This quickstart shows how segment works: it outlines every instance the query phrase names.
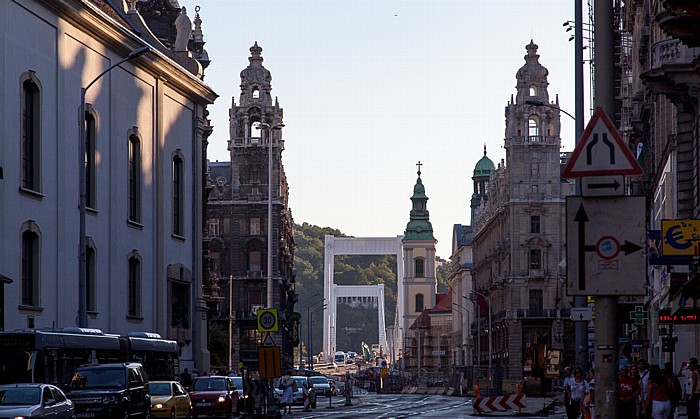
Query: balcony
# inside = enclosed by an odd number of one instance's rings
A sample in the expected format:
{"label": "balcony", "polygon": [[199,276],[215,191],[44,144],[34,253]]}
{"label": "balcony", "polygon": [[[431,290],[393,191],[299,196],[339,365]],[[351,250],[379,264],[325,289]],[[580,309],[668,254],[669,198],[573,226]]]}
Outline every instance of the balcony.
{"label": "balcony", "polygon": [[697,28],[700,27],[700,4],[695,0],[665,0],[663,3],[664,10],[654,17],[662,30],[671,36],[678,38],[688,45],[693,46],[700,46],[700,34]]}
{"label": "balcony", "polygon": [[689,48],[676,38],[653,43],[651,47],[652,61],[650,70],[642,74],[641,77],[646,86],[658,94],[667,95],[672,101],[697,102],[691,98],[698,96],[697,86],[700,82],[699,64],[697,58],[700,54],[700,48]]}
{"label": "balcony", "polygon": [[552,319],[557,318],[559,313],[557,309],[516,309],[516,319]]}

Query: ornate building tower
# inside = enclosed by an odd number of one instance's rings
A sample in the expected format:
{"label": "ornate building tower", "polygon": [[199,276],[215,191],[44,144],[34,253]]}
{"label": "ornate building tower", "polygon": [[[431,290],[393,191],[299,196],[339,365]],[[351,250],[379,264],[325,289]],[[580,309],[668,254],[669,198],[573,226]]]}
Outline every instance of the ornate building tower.
{"label": "ornate building tower", "polygon": [[437,285],[436,276],[436,245],[437,241],[434,236],[432,226],[429,220],[429,213],[427,209],[427,202],[428,198],[425,193],[425,188],[420,177],[421,173],[419,163],[418,178],[414,187],[409,221],[404,234],[403,244],[404,266],[404,300],[400,302],[404,307],[404,317],[401,323],[405,335],[409,332],[409,328],[425,309],[429,309],[435,306]]}
{"label": "ornate building tower", "polygon": [[[565,196],[573,192],[573,185],[561,180],[560,129],[558,101],[550,103],[547,87],[547,69],[540,64],[536,46],[532,41],[526,47],[525,65],[517,71],[517,94],[506,107],[506,131],[505,140],[506,158],[491,175],[486,199],[474,212],[473,226],[474,230],[474,288],[481,321],[476,328],[481,351],[475,355],[481,366],[493,364],[495,372],[502,370],[504,378],[520,378],[545,381],[548,365],[545,350],[563,350],[561,304],[563,292],[558,276],[558,265],[565,256],[563,218],[565,214]],[[493,345],[492,357],[489,363],[488,352],[489,342]],[[529,104],[530,100],[547,104],[545,106]],[[492,328],[488,330],[489,305]]]}
{"label": "ornate building tower", "polygon": [[[293,347],[298,344],[298,315],[292,311],[295,300],[293,258],[294,253],[293,220],[288,204],[288,185],[281,159],[284,143],[281,134],[283,112],[276,99],[273,105],[271,94],[271,74],[262,64],[261,48],[256,44],[250,48],[249,66],[241,72],[241,92],[238,106],[233,100],[230,112],[230,163],[210,163],[210,177],[212,188],[209,199],[209,220],[211,243],[212,274],[221,275],[221,282],[227,281],[232,284],[232,308],[235,319],[232,336],[234,364],[241,362],[249,370],[258,370],[257,349],[260,337],[257,331],[256,310],[267,306],[267,259],[272,258],[273,305],[279,310],[280,331],[272,336],[274,342],[282,348],[282,369],[291,368],[293,364]],[[268,188],[271,188],[272,206],[272,225],[268,225]],[[272,255],[267,254],[268,229],[272,229]],[[268,178],[268,162],[271,151],[272,177]],[[228,307],[221,306],[221,317],[228,317]],[[227,294],[222,284],[222,296]]]}
{"label": "ornate building tower", "polygon": [[484,146],[484,155],[477,163],[474,169],[472,178],[473,182],[473,193],[471,199],[471,215],[470,220],[474,221],[474,211],[482,202],[488,199],[488,196],[486,192],[489,178],[491,173],[495,171],[494,163],[487,156],[485,144]]}

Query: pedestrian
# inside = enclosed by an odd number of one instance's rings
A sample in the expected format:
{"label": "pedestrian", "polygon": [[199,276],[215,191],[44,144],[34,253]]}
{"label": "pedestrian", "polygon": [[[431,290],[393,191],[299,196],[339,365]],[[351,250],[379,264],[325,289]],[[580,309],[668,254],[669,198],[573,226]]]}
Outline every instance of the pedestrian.
{"label": "pedestrian", "polygon": [[309,394],[309,390],[306,382],[305,380],[302,384],[302,399],[304,408],[303,411],[307,412],[311,411],[310,407]]}
{"label": "pedestrian", "polygon": [[186,367],[183,372],[180,375],[180,384],[186,388],[187,389],[189,389],[192,383],[192,375]]}
{"label": "pedestrian", "polygon": [[595,418],[595,412],[594,408],[595,404],[595,374],[594,369],[590,369],[588,373],[588,378],[586,384],[586,393],[584,401],[584,419],[590,419]]}
{"label": "pedestrian", "polygon": [[567,418],[570,419],[578,419],[581,412],[582,412],[583,398],[585,392],[586,384],[583,378],[583,370],[579,367],[574,368],[574,374],[573,378],[569,380],[565,388],[566,393],[566,397],[569,401],[566,406]]}
{"label": "pedestrian", "polygon": [[678,371],[677,375],[679,379],[682,383],[682,400],[687,401],[691,393],[691,389],[692,371],[689,370],[687,361],[683,361]]}
{"label": "pedestrian", "polygon": [[646,415],[651,414],[650,418],[657,419],[669,419],[671,414],[671,399],[673,390],[671,382],[668,378],[663,376],[659,365],[651,365],[649,369],[649,379],[647,386],[645,401],[643,407],[643,413]]}
{"label": "pedestrian", "polygon": [[618,414],[620,418],[628,418],[632,419],[637,417],[637,398],[641,391],[638,378],[630,376],[630,367],[626,366],[621,366],[619,374],[619,395]]}
{"label": "pedestrian", "polygon": [[700,400],[700,378],[698,375],[698,358],[691,358],[688,362],[688,368],[691,372],[691,376],[690,380],[691,384],[690,392],[687,404],[687,411],[688,419],[698,419],[698,404]]}
{"label": "pedestrian", "polygon": [[569,381],[573,378],[573,371],[572,367],[568,366],[567,365],[564,369],[563,387],[564,391],[564,402],[566,407],[569,403],[568,394],[566,390],[567,385]]}
{"label": "pedestrian", "polygon": [[683,392],[681,384],[678,378],[674,373],[670,362],[666,362],[662,370],[662,374],[671,382],[673,389],[671,397],[671,417],[674,418],[676,417],[676,412],[679,404],[682,399],[682,392]]}
{"label": "pedestrian", "polygon": [[643,413],[646,402],[647,392],[647,388],[649,377],[649,364],[643,359],[639,359],[636,363],[639,376],[640,385],[641,393],[639,397],[638,418],[643,419],[651,416],[650,409],[648,416]]}
{"label": "pedestrian", "polygon": [[282,414],[289,413],[287,414],[292,414],[291,410],[293,401],[293,386],[292,382],[295,381],[287,374],[280,379],[279,389],[283,391],[280,401],[282,408]]}

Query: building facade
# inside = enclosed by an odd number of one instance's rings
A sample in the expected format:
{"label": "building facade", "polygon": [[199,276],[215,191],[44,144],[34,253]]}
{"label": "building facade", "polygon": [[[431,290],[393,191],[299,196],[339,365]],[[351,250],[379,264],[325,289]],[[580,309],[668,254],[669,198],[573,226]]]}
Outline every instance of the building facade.
{"label": "building facade", "polygon": [[[560,310],[566,307],[558,264],[565,258],[565,196],[573,193],[573,184],[561,180],[562,163],[558,101],[549,101],[547,69],[540,64],[536,45],[531,41],[526,47],[525,65],[517,71],[517,94],[506,106],[506,120],[505,141],[506,157],[490,175],[485,198],[473,214],[473,287],[478,319],[473,330],[478,348],[474,364],[483,366],[492,365],[494,374],[502,374],[503,379],[544,379],[548,368],[547,350],[563,350],[563,318],[569,314]],[[549,106],[532,105],[525,102],[533,99]]]}
{"label": "building facade", "polygon": [[[262,49],[256,43],[250,49],[249,66],[241,71],[241,91],[238,105],[233,101],[230,111],[230,162],[209,164],[210,189],[208,207],[211,268],[210,276],[219,286],[223,299],[214,317],[227,318],[229,309],[228,298],[232,295],[231,305],[234,319],[232,338],[233,356],[236,365],[240,363],[249,370],[258,371],[258,347],[263,337],[258,333],[256,311],[267,306],[268,258],[272,258],[273,307],[279,310],[280,331],[272,334],[273,341],[281,347],[283,370],[293,366],[293,352],[298,343],[299,314],[293,311],[297,296],[294,289],[295,274],[293,262],[294,253],[293,220],[288,204],[288,184],[281,158],[284,147],[281,131],[283,124],[283,110],[271,95],[271,74],[262,64]],[[268,255],[268,229],[272,231],[272,254]],[[271,201],[272,209],[272,224],[268,226],[268,205]],[[272,201],[267,200],[270,187]],[[267,177],[270,170],[273,177]]]}
{"label": "building facade", "polygon": [[[0,274],[4,276],[2,329],[86,326],[119,335],[146,330],[180,342],[182,365],[208,369],[206,324],[200,316],[205,310],[202,286],[203,175],[208,137],[212,130],[205,109],[217,96],[202,80],[204,67],[208,64],[201,34],[201,18],[195,17],[196,27],[177,2],[81,0],[22,0],[0,3],[2,39],[5,43],[0,61],[3,138],[0,142]],[[79,299],[81,254],[85,254],[85,302]],[[81,210],[81,165],[85,165],[85,211]],[[109,69],[144,46],[151,51]],[[85,122],[85,157],[80,157],[80,127]],[[80,115],[81,89],[86,88],[84,115]],[[88,324],[79,324],[79,312],[84,306]],[[85,236],[79,228],[80,220],[85,219]]]}

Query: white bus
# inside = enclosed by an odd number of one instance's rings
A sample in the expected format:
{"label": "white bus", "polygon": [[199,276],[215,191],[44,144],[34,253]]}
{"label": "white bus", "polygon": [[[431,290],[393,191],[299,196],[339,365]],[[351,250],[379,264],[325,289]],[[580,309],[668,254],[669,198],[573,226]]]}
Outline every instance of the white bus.
{"label": "white bus", "polygon": [[334,362],[337,364],[345,364],[347,359],[347,355],[346,353],[341,351],[337,351],[334,355]]}

